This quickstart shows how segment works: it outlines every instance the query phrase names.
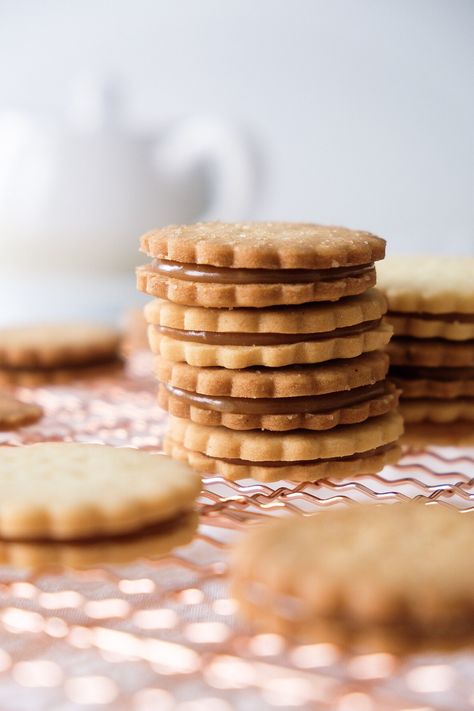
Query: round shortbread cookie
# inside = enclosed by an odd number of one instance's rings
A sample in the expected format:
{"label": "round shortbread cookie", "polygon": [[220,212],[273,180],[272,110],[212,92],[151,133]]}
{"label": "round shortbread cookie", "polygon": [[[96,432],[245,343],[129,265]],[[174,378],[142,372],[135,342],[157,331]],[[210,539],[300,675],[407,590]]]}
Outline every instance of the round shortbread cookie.
{"label": "round shortbread cookie", "polygon": [[254,368],[243,370],[232,370],[216,367],[198,367],[183,363],[177,363],[157,357],[155,363],[155,374],[161,382],[205,395],[230,397],[271,398],[292,397],[322,394],[348,390],[372,384],[384,378],[387,373],[389,360],[387,354],[381,351],[373,351],[352,359],[333,361],[314,366],[289,366],[285,368]]}
{"label": "round shortbread cookie", "polygon": [[[341,298],[362,293],[374,286],[376,282],[375,268],[370,266],[353,274],[338,278],[329,275],[325,278],[318,275],[317,281],[306,283],[264,283],[234,284],[214,282],[198,282],[164,276],[156,272],[153,266],[145,265],[137,269],[137,288],[146,294],[184,305],[197,305],[209,308],[255,307],[259,308],[276,305],[300,304],[319,301],[336,301]],[[254,278],[259,279],[258,274]]]}
{"label": "round shortbread cookie", "polygon": [[454,381],[450,380],[422,379],[402,377],[394,374],[390,376],[401,390],[403,399],[422,398],[450,399],[462,397],[474,397],[474,379],[466,380],[458,380]]}
{"label": "round shortbread cookie", "polygon": [[172,521],[148,527],[138,532],[81,541],[10,541],[0,540],[0,564],[42,571],[65,568],[85,569],[98,566],[123,565],[134,563],[142,559],[156,559],[167,555],[176,548],[187,545],[192,541],[197,529],[199,518],[197,513],[191,512],[182,515]]}
{"label": "round shortbread cookie", "polygon": [[462,341],[474,339],[474,316],[472,322],[464,322],[457,320],[446,320],[427,318],[426,313],[423,317],[414,315],[407,315],[402,313],[388,312],[387,319],[394,329],[394,335],[399,336],[408,336],[423,339],[440,338],[455,341]]}
{"label": "round shortbread cookie", "polygon": [[77,365],[73,367],[66,368],[62,367],[52,368],[0,368],[0,385],[8,385],[34,388],[45,384],[52,385],[58,385],[85,380],[113,376],[123,370],[124,362],[119,359],[115,359],[108,362],[95,365]]}
{"label": "round shortbread cookie", "polygon": [[43,416],[43,411],[41,407],[35,404],[26,403],[18,400],[12,396],[4,393],[0,393],[0,431],[13,429],[31,424],[39,420]]}
{"label": "round shortbread cookie", "polygon": [[340,227],[300,223],[269,222],[255,223],[235,223],[209,222],[190,225],[174,225],[151,231],[141,238],[142,251],[152,257],[196,265],[200,264],[234,268],[287,269],[329,269],[352,265],[368,264],[385,256],[385,241],[369,233]]}
{"label": "round shortbread cookie", "polygon": [[76,539],[135,531],[154,523],[171,519],[178,514],[191,508],[200,490],[200,481],[195,472],[164,457],[126,448],[114,448],[103,445],[68,443],[41,443],[23,447],[0,447],[0,536],[6,539]]}
{"label": "round shortbread cookie", "polygon": [[49,368],[91,364],[96,364],[117,358],[120,336],[116,330],[105,326],[79,324],[61,324],[27,325],[14,328],[0,329],[0,366],[11,368]]}
{"label": "round shortbread cookie", "polygon": [[460,421],[456,421],[451,423],[433,423],[429,422],[411,423],[407,423],[404,434],[401,439],[401,443],[410,447],[410,449],[424,449],[430,446],[461,446],[474,447],[474,427],[472,422]]}
{"label": "round shortbread cookie", "polygon": [[274,482],[283,480],[292,481],[314,481],[327,478],[343,478],[361,475],[375,474],[383,469],[386,465],[395,464],[401,456],[401,448],[396,444],[380,451],[374,451],[369,454],[359,457],[355,455],[346,461],[322,460],[313,463],[309,462],[293,464],[289,461],[285,466],[274,467],[250,463],[246,464],[239,464],[208,456],[199,452],[189,450],[169,437],[165,437],[163,445],[165,453],[180,461],[185,462],[204,475],[217,475],[232,481],[251,478],[264,482]]}
{"label": "round shortbread cookie", "polygon": [[356,504],[339,510],[327,510],[308,517],[290,517],[250,530],[238,541],[231,556],[232,593],[239,601],[242,612],[262,630],[276,632],[307,642],[330,641],[349,646],[379,646],[396,649],[430,642],[442,644],[471,639],[474,628],[474,567],[471,554],[473,524],[471,516],[443,506],[405,503],[393,505]]}
{"label": "round shortbread cookie", "polygon": [[375,288],[361,295],[344,299],[336,304],[332,303],[313,304],[290,308],[285,307],[261,309],[211,309],[199,307],[188,307],[157,299],[150,302],[145,306],[145,319],[151,325],[180,330],[219,333],[262,334],[313,334],[330,332],[338,328],[345,328],[380,319],[386,313],[386,301],[381,292]]}
{"label": "round shortbread cookie", "polygon": [[[190,392],[160,384],[158,396],[158,404],[174,416],[188,419],[198,424],[216,426],[220,425],[234,430],[250,430],[257,429],[283,432],[297,429],[320,430],[328,430],[340,425],[360,423],[372,417],[384,414],[396,408],[398,404],[398,392],[394,385],[383,382],[375,384],[375,392],[371,386],[342,393],[299,398],[283,398],[279,401],[274,398],[257,400],[248,398],[215,398],[203,397]],[[251,408],[256,406],[261,410],[266,408],[266,412],[251,412]],[[341,404],[331,403],[333,397],[342,398]],[[279,411],[273,412],[277,406]]]}
{"label": "round shortbread cookie", "polygon": [[466,397],[460,397],[448,400],[442,400],[431,398],[427,398],[407,399],[400,402],[400,411],[406,423],[430,422],[439,423],[448,423],[458,421],[468,421],[474,423],[474,397],[470,398]]}
{"label": "round shortbread cookie", "polygon": [[447,314],[474,314],[474,257],[460,256],[388,256],[377,268],[377,283],[388,298],[389,310],[412,313]]}
{"label": "round shortbread cookie", "polygon": [[391,364],[403,366],[411,365],[415,366],[438,367],[474,367],[474,342],[455,342],[432,339],[419,339],[404,337],[395,337],[390,342],[387,348]]}
{"label": "round shortbread cookie", "polygon": [[192,366],[207,367],[221,367],[231,369],[240,369],[255,366],[261,366],[273,368],[302,364],[315,364],[334,359],[354,358],[364,353],[380,349],[387,345],[392,335],[392,327],[383,321],[377,325],[357,334],[311,341],[304,340],[285,345],[241,346],[216,345],[178,340],[158,333],[153,326],[149,327],[149,341],[152,352],[170,361],[187,363]]}
{"label": "round shortbread cookie", "polygon": [[403,429],[402,419],[398,413],[392,412],[359,424],[341,426],[327,432],[302,431],[288,432],[283,438],[279,433],[260,431],[234,431],[223,427],[199,425],[192,422],[171,416],[169,424],[169,437],[175,442],[189,449],[213,457],[261,463],[266,461],[278,463],[345,457],[375,449],[396,441],[402,433]]}

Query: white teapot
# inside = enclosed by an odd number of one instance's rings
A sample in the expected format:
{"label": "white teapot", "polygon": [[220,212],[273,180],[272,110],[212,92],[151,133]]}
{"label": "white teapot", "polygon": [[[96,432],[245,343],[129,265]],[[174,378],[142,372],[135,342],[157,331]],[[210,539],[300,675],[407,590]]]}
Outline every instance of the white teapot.
{"label": "white teapot", "polygon": [[16,113],[0,113],[0,280],[16,270],[26,274],[70,275],[75,278],[81,275],[130,273],[139,261],[138,236],[153,227],[175,222],[187,222],[203,219],[241,219],[247,216],[255,191],[254,159],[245,135],[217,117],[199,116],[181,120],[150,135],[130,131],[124,119],[119,95],[113,84],[98,88],[82,83],[74,101],[69,121],[52,122]]}

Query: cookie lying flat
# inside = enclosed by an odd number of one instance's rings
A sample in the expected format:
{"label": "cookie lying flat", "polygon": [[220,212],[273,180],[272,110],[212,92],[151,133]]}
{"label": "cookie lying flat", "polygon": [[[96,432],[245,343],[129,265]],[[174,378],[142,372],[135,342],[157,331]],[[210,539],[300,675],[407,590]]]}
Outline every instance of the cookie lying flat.
{"label": "cookie lying flat", "polygon": [[141,559],[155,559],[167,555],[176,548],[189,544],[196,533],[199,518],[197,513],[192,512],[182,515],[172,521],[148,527],[141,531],[102,538],[91,538],[81,541],[10,541],[0,540],[0,564],[39,571],[66,568],[85,569],[102,565],[121,565],[134,563]]}
{"label": "cookie lying flat", "polygon": [[335,641],[349,645],[391,639],[396,643],[418,644],[423,639],[435,642],[471,639],[474,629],[474,565],[471,552],[474,521],[472,517],[444,507],[409,503],[393,505],[356,505],[338,510],[328,510],[309,517],[287,518],[252,530],[237,543],[231,559],[232,589],[246,615],[262,629],[290,635],[304,641]]}
{"label": "cookie lying flat", "polygon": [[34,368],[0,368],[0,385],[11,386],[29,387],[33,388],[45,385],[60,385],[78,381],[88,380],[98,378],[107,378],[116,375],[122,371],[124,367],[124,361],[118,358],[105,363],[68,367]]}
{"label": "cookie lying flat", "polygon": [[276,481],[286,479],[303,481],[320,479],[328,476],[341,477],[353,474],[373,473],[398,459],[400,452],[397,441],[403,430],[402,420],[398,413],[392,412],[359,424],[338,427],[328,432],[317,432],[298,430],[281,435],[274,432],[251,431],[239,432],[220,427],[213,427],[195,424],[189,421],[171,417],[168,434],[164,443],[165,452],[182,461],[187,461],[194,468],[202,472],[221,475],[229,479],[255,478],[264,481]]}
{"label": "cookie lying flat", "polygon": [[442,338],[448,340],[459,341],[474,340],[474,314],[450,314],[442,315],[440,319],[437,315],[425,313],[416,315],[410,315],[392,311],[387,317],[388,322],[392,325],[396,336],[409,336],[424,339]]}
{"label": "cookie lying flat", "polygon": [[149,340],[152,351],[168,360],[199,366],[220,366],[233,369],[261,365],[269,367],[280,367],[292,364],[315,363],[337,358],[349,358],[383,347],[390,339],[391,329],[381,320],[386,308],[385,300],[377,290],[373,289],[362,295],[345,299],[337,304],[314,304],[291,308],[218,310],[184,306],[156,300],[146,306],[145,315],[149,325]]}
{"label": "cookie lying flat", "polygon": [[398,405],[398,393],[394,385],[385,380],[389,359],[384,352],[372,352],[353,359],[334,361],[316,366],[290,366],[286,368],[235,371],[219,368],[201,368],[158,359],[156,369],[160,382],[158,399],[160,406],[176,417],[189,419],[198,424],[219,425],[233,429],[260,429],[284,431],[300,428],[309,429],[329,429],[340,424],[351,424],[388,412]]}
{"label": "cookie lying flat", "polygon": [[108,327],[88,324],[47,324],[43,325],[28,325],[15,328],[0,329],[0,366],[4,368],[52,368],[91,364],[95,364],[112,360],[116,358],[119,344],[119,335],[116,330]]}
{"label": "cookie lying flat", "polygon": [[474,397],[459,397],[448,400],[441,400],[427,397],[427,398],[404,399],[400,404],[400,411],[407,423],[429,422],[442,423],[448,423],[458,421],[468,421],[474,423]]}
{"label": "cookie lying flat", "polygon": [[393,365],[391,369],[391,377],[402,391],[405,399],[425,397],[441,399],[451,399],[459,397],[474,397],[474,367],[452,367],[429,367],[397,366]]}
{"label": "cookie lying flat", "polygon": [[139,289],[151,295],[167,299],[176,303],[209,307],[262,307],[281,304],[296,304],[318,301],[334,301],[342,297],[362,293],[375,284],[375,271],[373,262],[383,258],[385,251],[385,241],[367,232],[354,231],[345,228],[293,223],[257,223],[229,224],[216,222],[180,226],[174,225],[147,233],[141,239],[142,251],[154,259],[152,264],[140,268],[137,273]]}
{"label": "cookie lying flat", "polygon": [[0,392],[0,431],[8,430],[32,424],[40,419],[43,415],[43,411],[41,407],[35,404],[25,403],[9,395]]}
{"label": "cookie lying flat", "polygon": [[76,539],[135,531],[154,523],[171,519],[178,514],[191,508],[200,490],[200,478],[188,468],[159,455],[154,455],[133,449],[115,448],[100,445],[68,443],[41,443],[23,447],[0,447],[0,536],[5,539]]}
{"label": "cookie lying flat", "polygon": [[474,427],[472,422],[457,421],[452,423],[434,423],[430,422],[410,423],[406,424],[405,431],[401,439],[402,445],[407,445],[412,449],[425,449],[430,446],[463,446],[474,447]]}
{"label": "cookie lying flat", "polygon": [[393,338],[387,348],[391,363],[398,366],[403,365],[424,366],[433,368],[458,367],[474,367],[474,341],[462,342],[456,342],[439,339],[420,339],[404,337]]}

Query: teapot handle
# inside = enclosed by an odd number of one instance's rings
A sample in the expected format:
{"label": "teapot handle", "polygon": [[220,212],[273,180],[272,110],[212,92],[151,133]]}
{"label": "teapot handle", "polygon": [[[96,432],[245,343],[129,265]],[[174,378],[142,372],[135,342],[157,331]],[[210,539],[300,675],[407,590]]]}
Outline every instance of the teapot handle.
{"label": "teapot handle", "polygon": [[216,117],[202,115],[183,119],[166,132],[156,149],[155,156],[161,171],[177,179],[181,176],[189,174],[193,169],[201,165],[209,166],[212,171],[212,185],[210,203],[200,216],[200,220],[242,220],[247,217],[257,195],[257,160],[248,138],[243,131]]}

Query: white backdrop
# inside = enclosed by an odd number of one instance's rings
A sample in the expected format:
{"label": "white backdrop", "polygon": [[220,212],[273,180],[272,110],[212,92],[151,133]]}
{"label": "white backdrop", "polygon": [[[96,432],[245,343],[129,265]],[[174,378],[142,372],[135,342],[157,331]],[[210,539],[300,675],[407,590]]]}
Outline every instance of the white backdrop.
{"label": "white backdrop", "polygon": [[46,112],[61,112],[71,78],[80,73],[111,73],[124,79],[134,121],[149,125],[199,111],[223,114],[247,126],[260,146],[265,186],[250,217],[322,221],[369,229],[386,237],[397,251],[429,249],[471,252],[474,244],[473,153],[474,96],[472,89],[474,2],[468,0],[43,0],[0,0],[0,109],[15,108]]}

